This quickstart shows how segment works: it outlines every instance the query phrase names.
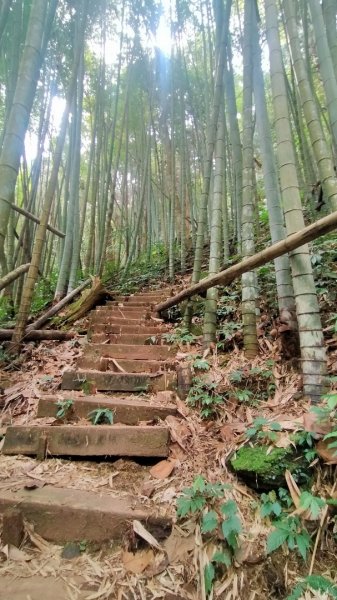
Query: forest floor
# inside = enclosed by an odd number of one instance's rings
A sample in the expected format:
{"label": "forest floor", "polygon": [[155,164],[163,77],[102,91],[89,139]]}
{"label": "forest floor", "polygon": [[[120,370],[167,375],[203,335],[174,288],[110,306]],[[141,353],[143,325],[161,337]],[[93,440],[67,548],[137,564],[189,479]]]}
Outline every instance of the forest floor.
{"label": "forest floor", "polygon": [[[307,399],[301,395],[301,379],[292,361],[285,362],[280,356],[278,342],[265,330],[265,319],[261,319],[260,356],[249,362],[242,352],[238,328],[224,329],[223,347],[204,355],[201,346],[201,338],[196,335],[191,341],[178,339],[178,362],[192,366],[195,377],[196,394],[189,403],[176,399],[179,417],[171,419],[171,473],[167,473],[167,460],[152,471],[157,461],[120,459],[107,461],[88,461],[53,458],[41,462],[29,457],[0,455],[0,490],[50,485],[115,495],[138,495],[146,507],[159,507],[161,514],[172,518],[174,525],[170,537],[156,548],[139,539],[126,537],[123,544],[99,546],[82,541],[78,555],[70,559],[64,557],[64,547],[46,542],[27,525],[21,550],[0,546],[0,600],[37,600],[48,592],[48,598],[68,598],[72,600],[125,599],[203,600],[207,598],[260,600],[288,598],[297,582],[311,572],[334,581],[336,577],[336,546],[334,514],[330,513],[319,528],[322,511],[313,519],[301,513],[296,489],[288,489],[292,514],[301,514],[311,538],[311,547],[305,560],[288,544],[267,555],[266,540],[272,529],[271,519],[261,516],[261,492],[237,477],[230,467],[230,459],[237,450],[248,443],[247,432],[257,427],[256,419],[262,417],[266,420],[259,427],[267,447],[286,448],[293,444],[292,435],[302,429],[310,408]],[[0,373],[1,400],[2,404],[0,435],[8,424],[30,424],[34,422],[37,403],[40,395],[58,393],[63,370],[74,364],[85,342],[83,335],[66,342],[27,343],[18,363],[7,365]],[[182,508],[183,517],[177,517],[176,503],[192,495],[205,498],[209,512],[220,513],[213,491],[207,498],[204,482],[214,485],[225,484],[221,500],[234,501],[236,514],[241,524],[237,537],[238,547],[230,553],[230,566],[213,562],[214,588],[205,596],[205,568],[224,541],[223,535],[207,534],[200,512]],[[311,460],[311,492],[323,498],[333,497],[335,469],[316,457]],[[304,588],[302,593],[291,597],[304,599],[337,597]],[[333,343],[328,356],[331,375],[337,371],[337,353]],[[234,299],[227,321],[235,321],[239,303]],[[271,423],[277,423],[276,436],[270,436]],[[87,323],[83,320],[75,325],[81,331]],[[210,411],[206,418],[200,417],[200,410]],[[317,548],[313,555],[314,542],[317,538]]]}

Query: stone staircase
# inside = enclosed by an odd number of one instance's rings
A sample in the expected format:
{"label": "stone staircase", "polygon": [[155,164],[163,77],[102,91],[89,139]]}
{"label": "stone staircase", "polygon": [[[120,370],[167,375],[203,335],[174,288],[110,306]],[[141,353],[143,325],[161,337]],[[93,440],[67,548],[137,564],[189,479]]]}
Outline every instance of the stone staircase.
{"label": "stone staircase", "polygon": [[[65,370],[62,378],[61,393],[56,396],[47,395],[39,399],[37,418],[56,417],[58,400],[70,401],[69,415],[55,425],[8,426],[2,453],[6,455],[29,455],[41,460],[50,457],[139,457],[167,457],[169,452],[169,431],[164,418],[177,412],[174,402],[176,381],[174,348],[164,343],[163,334],[167,328],[153,311],[154,305],[171,294],[169,288],[151,292],[145,292],[129,297],[120,297],[91,312],[87,343],[75,369]],[[31,521],[42,536],[55,541],[71,541],[83,539],[99,541],[120,535],[134,517],[168,530],[169,523],[141,507],[137,498],[126,500],[108,499],[91,492],[77,493],[73,490],[46,486],[35,491],[22,489],[14,492],[0,492],[0,514],[17,505],[25,518]],[[93,425],[88,419],[88,414],[97,409],[109,409],[113,415],[113,424]],[[77,517],[78,527],[74,524],[67,530],[66,521]],[[107,512],[113,526],[105,528],[101,525],[107,518]],[[90,521],[89,534],[83,531],[84,524]],[[86,393],[82,395],[77,392],[85,389]]]}

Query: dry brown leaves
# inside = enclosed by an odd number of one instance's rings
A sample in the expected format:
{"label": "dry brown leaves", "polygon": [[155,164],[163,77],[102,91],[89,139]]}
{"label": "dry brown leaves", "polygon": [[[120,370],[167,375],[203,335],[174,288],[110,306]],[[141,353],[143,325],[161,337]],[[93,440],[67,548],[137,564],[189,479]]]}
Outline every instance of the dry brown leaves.
{"label": "dry brown leaves", "polygon": [[[191,486],[197,474],[201,474],[211,482],[229,482],[233,486],[228,496],[238,503],[244,532],[235,565],[215,587],[213,597],[223,600],[266,597],[254,593],[254,584],[250,584],[251,572],[246,566],[258,565],[265,557],[265,539],[268,531],[253,507],[256,494],[238,482],[235,477],[227,468],[226,457],[245,440],[244,433],[258,415],[281,423],[283,431],[279,439],[280,444],[287,443],[287,433],[296,430],[303,422],[303,414],[308,412],[308,401],[297,399],[300,384],[298,375],[286,366],[276,362],[273,368],[276,385],[275,393],[257,407],[246,405],[233,399],[224,403],[217,417],[208,422],[202,421],[197,412],[190,409],[180,400],[165,392],[155,399],[163,404],[177,402],[179,416],[167,418],[172,440],[169,458],[151,467],[122,459],[113,462],[97,463],[51,459],[41,463],[29,458],[0,456],[0,489],[53,485],[119,496],[135,494],[146,507],[152,507],[175,521],[175,501],[184,488]],[[213,547],[203,544],[199,530],[193,521],[183,530],[175,523],[170,537],[158,547],[147,546],[134,554],[123,548],[101,550],[83,555],[71,561],[61,559],[61,548],[32,537],[32,531],[22,550],[30,559],[19,562],[5,557],[0,564],[0,576],[9,574],[20,577],[31,577],[33,573],[62,579],[66,582],[70,600],[127,599],[200,600],[204,598],[203,585],[203,568]],[[17,402],[19,412],[22,399],[27,403],[22,414],[11,414],[11,422],[33,422],[36,403],[39,395],[46,391],[56,393],[62,367],[75,361],[80,349],[68,342],[57,344],[45,343],[36,348],[32,346],[25,368],[6,390],[8,405],[6,412]],[[235,350],[226,361],[214,354],[212,359],[213,365],[207,377],[217,382],[223,391],[234,388],[228,376],[234,369],[250,369],[257,366],[264,367],[267,359],[275,358],[277,352],[276,345],[259,338],[264,354],[253,361],[247,361],[242,352]],[[185,352],[179,361],[188,361]],[[81,580],[75,577],[73,573],[81,573]]]}

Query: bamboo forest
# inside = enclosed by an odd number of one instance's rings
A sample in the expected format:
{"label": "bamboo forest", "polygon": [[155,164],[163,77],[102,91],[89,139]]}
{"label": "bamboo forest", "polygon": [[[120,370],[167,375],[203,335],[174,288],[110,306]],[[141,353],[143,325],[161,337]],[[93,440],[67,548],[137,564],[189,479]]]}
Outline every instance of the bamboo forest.
{"label": "bamboo forest", "polygon": [[337,595],[337,0],[0,0],[0,600],[331,600]]}

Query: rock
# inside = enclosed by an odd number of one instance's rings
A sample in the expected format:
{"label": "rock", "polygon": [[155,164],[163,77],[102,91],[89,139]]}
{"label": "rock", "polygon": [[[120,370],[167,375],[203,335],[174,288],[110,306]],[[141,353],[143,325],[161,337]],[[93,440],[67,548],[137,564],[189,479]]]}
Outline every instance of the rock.
{"label": "rock", "polygon": [[282,487],[286,487],[285,475],[285,471],[289,470],[297,483],[302,483],[307,482],[310,477],[310,472],[308,464],[304,457],[302,457],[294,447],[282,448],[273,447],[271,450],[269,446],[242,446],[236,453],[230,457],[230,466],[238,476],[249,486],[260,491]]}

